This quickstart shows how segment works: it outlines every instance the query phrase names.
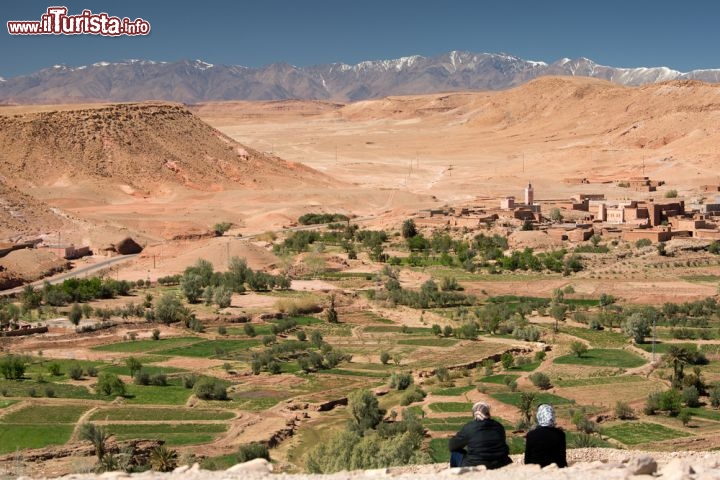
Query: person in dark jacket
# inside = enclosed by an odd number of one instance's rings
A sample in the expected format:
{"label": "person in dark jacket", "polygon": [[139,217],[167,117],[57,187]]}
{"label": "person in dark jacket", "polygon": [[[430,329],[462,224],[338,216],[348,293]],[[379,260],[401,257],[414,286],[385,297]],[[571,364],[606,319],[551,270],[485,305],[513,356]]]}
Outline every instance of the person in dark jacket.
{"label": "person in dark jacket", "polygon": [[564,431],[555,425],[555,417],[553,407],[547,404],[543,404],[538,407],[537,414],[537,426],[526,434],[526,444],[524,458],[524,464],[538,464],[543,467],[555,463],[558,467],[563,468],[568,466],[566,458],[566,440]]}
{"label": "person in dark jacket", "polygon": [[472,408],[473,420],[465,425],[456,435],[449,439],[449,448],[452,457],[453,453],[465,450],[460,466],[474,466],[483,465],[490,469],[496,469],[512,463],[509,454],[509,450],[506,440],[505,428],[499,423],[490,417],[490,408],[485,402],[476,402]]}

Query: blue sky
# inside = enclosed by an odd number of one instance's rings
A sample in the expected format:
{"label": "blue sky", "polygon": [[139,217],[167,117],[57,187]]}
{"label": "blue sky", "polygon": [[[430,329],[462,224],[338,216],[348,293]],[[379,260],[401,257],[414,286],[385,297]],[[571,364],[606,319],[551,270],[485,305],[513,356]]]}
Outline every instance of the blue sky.
{"label": "blue sky", "polygon": [[[135,58],[170,61],[199,58],[212,63],[257,67],[276,62],[285,62],[300,66],[334,62],[355,63],[365,60],[394,58],[416,54],[431,56],[455,50],[478,52],[504,52],[527,59],[551,62],[563,57],[587,57],[601,64],[626,67],[664,65],[682,71],[700,68],[720,68],[720,1],[617,0],[356,0],[206,0],[199,2],[148,0],[93,0],[75,1],[3,0],[0,10],[2,19],[0,39],[0,75],[6,78],[31,72],[56,64],[78,65]],[[38,20],[49,6],[66,6],[71,14],[79,14],[84,9],[132,19],[140,17],[151,23],[152,32],[146,37],[104,37],[92,35],[62,36],[58,35],[16,36],[8,34],[5,22],[15,20]]]}

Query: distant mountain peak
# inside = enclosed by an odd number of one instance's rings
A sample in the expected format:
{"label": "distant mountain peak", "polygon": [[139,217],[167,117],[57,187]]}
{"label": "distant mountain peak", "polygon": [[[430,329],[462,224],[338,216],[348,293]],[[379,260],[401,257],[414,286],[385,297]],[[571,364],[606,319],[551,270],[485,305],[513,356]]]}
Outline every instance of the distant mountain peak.
{"label": "distant mountain peak", "polygon": [[623,68],[601,65],[585,57],[559,59],[551,63],[523,59],[508,53],[477,53],[455,50],[433,57],[413,55],[391,59],[365,60],[352,65],[340,62],[330,64],[299,67],[286,63],[277,63],[257,68],[235,65],[213,64],[201,59],[172,62],[133,59],[116,62],[100,61],[87,66],[70,67],[61,63],[29,75],[0,79],[0,102],[33,103],[53,103],[73,101],[120,101],[163,100],[191,103],[220,100],[272,100],[293,98],[344,101],[351,101],[395,95],[468,90],[499,90],[513,87],[542,76],[584,76],[602,79],[625,85],[639,85],[671,80],[697,80],[716,83],[720,81],[720,69],[707,69],[682,72],[665,67]]}

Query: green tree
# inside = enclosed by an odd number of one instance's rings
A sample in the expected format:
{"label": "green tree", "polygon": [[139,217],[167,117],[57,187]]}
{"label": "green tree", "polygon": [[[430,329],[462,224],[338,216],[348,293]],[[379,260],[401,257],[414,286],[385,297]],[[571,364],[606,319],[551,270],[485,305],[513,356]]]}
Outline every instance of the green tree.
{"label": "green tree", "polygon": [[116,374],[109,372],[103,372],[98,376],[98,380],[95,388],[98,393],[105,396],[113,395],[118,396],[124,396],[126,392],[125,384],[122,381]]}
{"label": "green tree", "polygon": [[585,353],[587,353],[588,349],[587,345],[584,343],[580,341],[573,341],[570,345],[570,349],[573,354],[578,358],[582,358]]}
{"label": "green tree", "polygon": [[532,413],[534,406],[536,395],[534,392],[521,392],[520,399],[518,405],[520,412],[522,421],[527,428],[531,425]]}
{"label": "green tree", "polygon": [[390,353],[386,351],[382,351],[380,355],[380,362],[384,365],[386,365],[389,361],[391,357]]}
{"label": "green tree", "polygon": [[26,362],[23,357],[12,355],[5,355],[0,361],[0,372],[6,380],[18,380],[22,379],[26,370]]}
{"label": "green tree", "polygon": [[417,235],[417,229],[414,220],[410,219],[406,219],[403,223],[401,229],[402,237],[406,239],[411,238]]}
{"label": "green tree", "polygon": [[133,377],[141,370],[143,365],[139,360],[132,356],[126,359],[125,362],[126,365],[129,370],[130,376]]}
{"label": "green tree", "polygon": [[513,366],[514,362],[514,358],[511,352],[504,352],[501,356],[501,363],[504,369],[507,370],[511,368]]}
{"label": "green tree", "polygon": [[158,301],[154,309],[154,318],[165,324],[169,324],[185,320],[189,317],[189,311],[184,307],[179,299],[180,298],[169,292],[163,295]]}
{"label": "green tree", "polygon": [[375,428],[382,419],[382,413],[379,407],[379,402],[373,393],[368,390],[358,390],[351,393],[348,398],[348,403],[353,423],[359,432],[364,432],[365,430]]}
{"label": "green tree", "polygon": [[181,281],[181,289],[189,303],[197,303],[203,293],[203,288],[202,277],[197,274],[185,274]]}
{"label": "green tree", "polygon": [[69,320],[73,325],[77,326],[82,318],[82,309],[80,305],[76,303],[73,303],[68,316]]}
{"label": "green tree", "polygon": [[215,288],[214,295],[214,301],[218,306],[220,308],[228,308],[231,304],[232,293],[231,289],[224,285],[221,285]]}
{"label": "green tree", "polygon": [[636,344],[644,343],[645,339],[651,332],[651,327],[652,325],[650,320],[647,316],[640,312],[635,312],[628,317],[622,324],[622,329],[625,334],[631,337]]}
{"label": "green tree", "polygon": [[338,323],[338,315],[337,311],[335,307],[335,296],[333,293],[330,297],[330,304],[328,308],[327,315],[327,319],[328,323]]}
{"label": "green tree", "polygon": [[563,216],[559,208],[555,207],[551,209],[549,215],[552,222],[558,223],[562,221],[563,220]]}

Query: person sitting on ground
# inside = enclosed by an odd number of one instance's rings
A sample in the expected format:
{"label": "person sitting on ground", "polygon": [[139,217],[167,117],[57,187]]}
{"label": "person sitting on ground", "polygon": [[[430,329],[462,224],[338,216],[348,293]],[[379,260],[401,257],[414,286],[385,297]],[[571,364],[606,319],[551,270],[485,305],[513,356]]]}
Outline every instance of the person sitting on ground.
{"label": "person sitting on ground", "polygon": [[[509,448],[506,442],[506,435],[504,427],[497,421],[491,418],[489,406],[483,402],[476,402],[472,408],[473,420],[464,425],[460,431],[449,440],[449,449],[451,453],[451,466],[473,466],[483,465],[490,469],[496,469],[512,463],[509,454]],[[461,461],[458,465],[458,451],[464,453]]]}
{"label": "person sitting on ground", "polygon": [[543,404],[538,407],[537,414],[537,426],[529,431],[526,436],[526,442],[524,458],[524,464],[538,464],[543,467],[555,463],[558,467],[563,468],[568,466],[566,458],[566,441],[565,432],[556,426],[554,410],[552,406],[547,404]]}

